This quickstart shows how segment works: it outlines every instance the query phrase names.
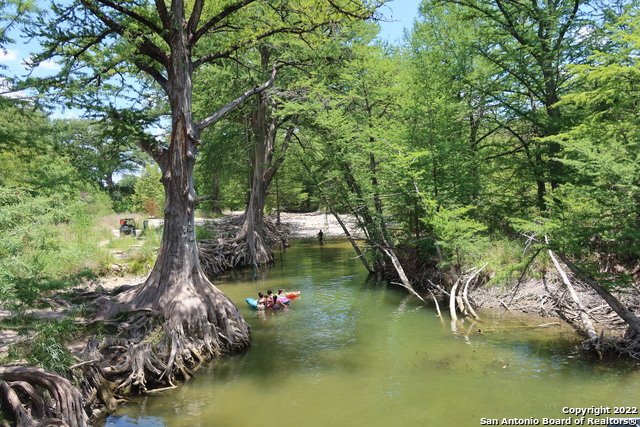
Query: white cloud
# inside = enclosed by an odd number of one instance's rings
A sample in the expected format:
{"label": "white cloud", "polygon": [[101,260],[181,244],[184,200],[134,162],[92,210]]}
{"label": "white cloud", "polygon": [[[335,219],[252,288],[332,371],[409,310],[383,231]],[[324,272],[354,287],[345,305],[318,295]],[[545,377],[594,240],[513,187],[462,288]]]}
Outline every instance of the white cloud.
{"label": "white cloud", "polygon": [[59,70],[60,68],[60,66],[56,63],[53,61],[48,60],[40,63],[39,66],[40,67],[47,70]]}
{"label": "white cloud", "polygon": [[77,119],[81,117],[81,114],[79,110],[69,109],[62,111],[58,110],[53,112],[51,117],[55,119]]}
{"label": "white cloud", "polygon": [[5,78],[0,78],[0,96],[15,99],[26,99],[26,95],[21,91],[14,91],[10,85]]}
{"label": "white cloud", "polygon": [[17,61],[18,59],[18,52],[19,51],[10,49],[6,51],[0,50],[0,61],[5,61],[10,62]]}

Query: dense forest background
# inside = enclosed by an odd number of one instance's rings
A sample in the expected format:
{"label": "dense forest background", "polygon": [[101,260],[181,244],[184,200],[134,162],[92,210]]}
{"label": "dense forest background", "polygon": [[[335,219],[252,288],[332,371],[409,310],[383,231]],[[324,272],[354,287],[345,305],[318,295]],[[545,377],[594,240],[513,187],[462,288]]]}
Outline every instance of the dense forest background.
{"label": "dense forest background", "polygon": [[[273,57],[287,64],[259,100],[248,101],[204,132],[195,173],[200,216],[245,209],[257,166],[272,170],[264,190],[266,212],[327,210],[357,215],[371,242],[395,245],[440,267],[459,271],[488,262],[491,282],[501,285],[520,275],[545,234],[554,247],[612,286],[628,285],[637,269],[640,206],[637,120],[639,21],[634,2],[547,1],[522,4],[516,1],[424,1],[414,26],[400,47],[377,41],[377,23],[356,21],[314,46],[312,55],[287,36],[254,45],[236,54],[236,60],[223,66],[201,69],[194,80],[194,104],[201,110],[234,96],[237,88],[256,84],[268,70]],[[165,139],[167,105],[151,80],[133,86],[124,76],[105,74],[100,94],[78,86],[68,77],[66,90],[60,90],[60,78],[41,81],[4,79],[0,116],[0,204],[0,294],[3,300],[22,292],[26,283],[54,280],[89,269],[99,274],[108,271],[109,259],[94,244],[94,219],[115,211],[162,217],[164,201],[159,169],[138,146],[146,138]],[[3,1],[3,16],[25,35],[38,35],[32,24],[20,21],[22,6]],[[71,108],[84,107],[86,118],[54,119],[53,108],[62,105]],[[270,125],[268,139],[255,127],[257,113]],[[124,101],[113,101],[120,90]]]}

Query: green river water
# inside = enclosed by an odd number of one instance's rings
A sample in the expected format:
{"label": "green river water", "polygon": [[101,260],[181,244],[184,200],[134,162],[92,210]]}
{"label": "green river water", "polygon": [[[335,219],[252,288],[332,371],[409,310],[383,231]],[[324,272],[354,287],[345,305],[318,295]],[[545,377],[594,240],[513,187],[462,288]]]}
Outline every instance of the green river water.
{"label": "green river water", "polygon": [[[457,334],[439,320],[434,311],[395,285],[379,285],[367,280],[367,274],[346,241],[330,241],[322,248],[314,241],[297,241],[284,253],[278,252],[276,266],[262,272],[255,282],[250,271],[230,274],[215,282],[240,308],[252,328],[253,346],[244,354],[228,358],[198,371],[194,379],[178,389],[132,401],[106,420],[106,426],[219,426],[223,427],[286,426],[468,426],[491,425],[493,419],[514,418],[544,426],[557,419],[579,425],[581,417],[567,412],[580,408],[604,407],[612,412],[608,415],[587,415],[583,425],[597,425],[618,408],[640,406],[640,364],[617,361],[598,362],[572,353],[579,339],[568,326],[545,328],[523,328],[520,320],[489,312],[480,313],[483,322],[459,325]],[[264,290],[282,288],[302,291],[301,299],[293,301],[289,311],[260,313],[250,309],[244,300]],[[526,319],[545,324],[549,319]]]}

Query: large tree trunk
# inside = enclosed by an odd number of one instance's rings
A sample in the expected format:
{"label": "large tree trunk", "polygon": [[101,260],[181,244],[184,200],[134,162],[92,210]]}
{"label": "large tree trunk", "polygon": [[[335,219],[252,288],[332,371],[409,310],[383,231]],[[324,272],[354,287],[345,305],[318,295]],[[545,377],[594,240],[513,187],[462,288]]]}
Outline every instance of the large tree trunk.
{"label": "large tree trunk", "polygon": [[[194,222],[195,196],[193,171],[196,159],[199,131],[191,116],[192,72],[190,65],[190,54],[184,34],[178,30],[172,33],[172,52],[166,89],[172,109],[172,131],[169,149],[152,153],[161,168],[166,200],[162,241],[156,263],[150,275],[142,285],[120,294],[117,299],[118,305],[102,313],[110,316],[116,312],[129,311],[129,320],[120,327],[120,338],[126,341],[115,341],[102,352],[111,358],[112,366],[125,366],[129,376],[117,387],[125,391],[131,388],[145,389],[149,380],[156,386],[173,385],[175,380],[188,379],[192,367],[205,360],[224,354],[244,349],[250,345],[250,328],[235,305],[207,279],[201,267],[196,243]],[[155,338],[149,339],[151,333]]]}
{"label": "large tree trunk", "polygon": [[[254,111],[250,119],[251,127],[251,140],[253,144],[253,156],[252,160],[253,170],[250,193],[244,216],[243,227],[236,240],[246,240],[250,263],[254,267],[270,263],[274,260],[272,251],[266,241],[264,222],[264,210],[268,189],[283,160],[295,128],[291,125],[283,138],[279,157],[274,158],[276,151],[276,140],[279,126],[275,103],[266,93],[260,93],[256,99]],[[263,69],[268,69],[271,53],[269,47],[262,47],[261,52],[261,64]],[[286,121],[290,119],[295,123],[296,117],[286,117],[282,121]]]}
{"label": "large tree trunk", "polygon": [[261,94],[256,101],[256,107],[250,121],[251,125],[254,156],[253,157],[253,172],[249,199],[245,211],[243,226],[239,239],[246,239],[248,249],[250,253],[250,261],[253,267],[273,262],[273,253],[265,242],[264,219],[264,209],[268,186],[272,175],[267,175],[268,166],[267,161],[273,149],[276,132],[275,119],[267,120],[267,105],[265,97]]}

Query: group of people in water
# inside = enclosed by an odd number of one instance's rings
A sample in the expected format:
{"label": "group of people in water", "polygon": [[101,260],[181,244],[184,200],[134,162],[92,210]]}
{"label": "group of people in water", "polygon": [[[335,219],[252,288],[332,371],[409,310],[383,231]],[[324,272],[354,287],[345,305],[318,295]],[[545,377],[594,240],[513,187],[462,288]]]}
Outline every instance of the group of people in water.
{"label": "group of people in water", "polygon": [[270,309],[283,309],[287,307],[284,302],[288,300],[285,294],[284,289],[278,289],[278,294],[273,294],[272,290],[268,290],[266,295],[261,292],[257,292],[259,297],[257,303],[257,307],[259,310]]}

